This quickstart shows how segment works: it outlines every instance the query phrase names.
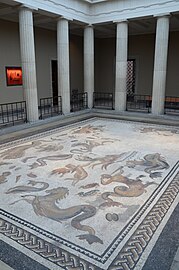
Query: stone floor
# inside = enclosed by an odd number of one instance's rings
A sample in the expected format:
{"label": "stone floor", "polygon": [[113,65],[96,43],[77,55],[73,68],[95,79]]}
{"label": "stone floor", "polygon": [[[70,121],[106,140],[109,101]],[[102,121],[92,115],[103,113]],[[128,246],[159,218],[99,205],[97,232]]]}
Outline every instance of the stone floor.
{"label": "stone floor", "polygon": [[13,131],[6,135],[1,133],[2,143],[0,147],[0,195],[0,230],[1,234],[0,247],[0,258],[2,262],[0,269],[49,269],[65,269],[69,270],[94,269],[139,269],[148,270],[152,269],[173,270],[177,269],[178,258],[177,251],[179,236],[179,231],[178,227],[179,219],[178,192],[179,188],[179,130],[177,126],[158,125],[151,123],[132,122],[117,119],[96,117],[91,118],[87,116],[81,116],[82,121],[77,122],[69,120],[70,125],[57,125],[51,130],[52,124],[46,123],[35,135],[32,129],[36,130],[36,125],[31,129],[17,130],[15,136]]}

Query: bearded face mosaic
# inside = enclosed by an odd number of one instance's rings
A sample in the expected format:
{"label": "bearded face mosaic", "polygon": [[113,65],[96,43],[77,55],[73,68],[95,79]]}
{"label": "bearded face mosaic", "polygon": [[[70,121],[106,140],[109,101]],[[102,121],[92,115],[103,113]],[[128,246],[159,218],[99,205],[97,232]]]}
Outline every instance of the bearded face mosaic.
{"label": "bearded face mosaic", "polygon": [[[0,150],[0,166],[1,170],[0,179],[1,194],[0,198],[1,210],[1,219],[0,223],[1,233],[8,237],[6,230],[11,227],[23,230],[26,236],[24,241],[28,242],[28,233],[39,241],[39,239],[58,252],[54,255],[56,259],[52,260],[50,256],[46,256],[46,260],[58,265],[62,269],[72,269],[79,266],[83,269],[133,269],[141,259],[147,245],[168,211],[177,202],[178,184],[178,173],[179,133],[177,129],[173,128],[95,118],[63,128],[58,129],[3,145]],[[124,263],[126,248],[135,239],[135,235],[142,225],[146,218],[152,224],[149,216],[159,203],[161,219],[158,214],[157,224],[151,225],[151,230],[146,239],[140,239],[140,252],[136,255],[127,256]],[[173,194],[172,200],[162,205],[166,192]],[[35,252],[44,257],[43,252],[31,249]],[[57,258],[63,254],[67,254],[64,260]],[[13,240],[29,248],[27,244]],[[115,268],[115,265],[121,265],[121,268]],[[69,267],[69,261],[73,262]],[[48,261],[43,264],[48,265]]]}

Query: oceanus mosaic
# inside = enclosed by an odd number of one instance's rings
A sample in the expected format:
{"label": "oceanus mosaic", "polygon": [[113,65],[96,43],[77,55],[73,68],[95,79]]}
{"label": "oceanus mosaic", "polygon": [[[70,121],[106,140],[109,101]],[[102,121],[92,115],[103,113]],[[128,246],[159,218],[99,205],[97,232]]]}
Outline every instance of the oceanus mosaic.
{"label": "oceanus mosaic", "polygon": [[172,212],[178,201],[179,179],[179,132],[176,128],[95,118],[61,128],[53,130],[2,145],[0,149],[0,233],[5,237],[9,238],[18,244],[20,249],[26,247],[28,255],[32,258],[34,253],[41,257],[44,265],[53,264],[60,269],[135,269],[142,259],[143,254],[158,230],[162,228]]}

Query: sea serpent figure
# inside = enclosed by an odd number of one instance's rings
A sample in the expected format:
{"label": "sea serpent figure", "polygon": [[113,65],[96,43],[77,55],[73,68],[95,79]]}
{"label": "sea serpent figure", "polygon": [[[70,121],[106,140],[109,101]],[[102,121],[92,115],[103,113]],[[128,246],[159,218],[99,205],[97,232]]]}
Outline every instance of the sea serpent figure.
{"label": "sea serpent figure", "polygon": [[[22,185],[16,186],[7,190],[6,193],[6,194],[15,193],[13,194],[28,192],[28,193],[31,192],[35,192],[44,190],[48,188],[49,186],[49,184],[45,182],[29,180],[27,184],[28,185]],[[38,188],[37,186],[38,184]],[[39,186],[40,184],[40,188]]]}
{"label": "sea serpent figure", "polygon": [[95,230],[90,226],[86,225],[82,225],[81,222],[89,218],[94,216],[96,213],[96,207],[89,205],[79,205],[70,207],[63,209],[58,207],[59,201],[65,198],[69,194],[69,190],[64,187],[60,187],[45,191],[48,195],[24,195],[21,200],[24,200],[32,205],[35,213],[39,216],[43,216],[61,223],[64,220],[72,219],[71,222],[71,226],[78,230],[88,232],[88,234],[80,235],[76,236],[81,240],[86,240],[89,244],[98,243],[103,244],[103,242],[100,238],[95,235]]}

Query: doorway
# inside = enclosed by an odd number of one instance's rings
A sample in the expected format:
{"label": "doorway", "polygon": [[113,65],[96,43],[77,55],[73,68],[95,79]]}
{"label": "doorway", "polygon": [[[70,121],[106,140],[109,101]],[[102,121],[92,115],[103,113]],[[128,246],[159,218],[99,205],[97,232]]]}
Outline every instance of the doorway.
{"label": "doorway", "polygon": [[52,89],[53,101],[53,105],[58,105],[58,71],[57,60],[52,60],[51,63],[52,79]]}

